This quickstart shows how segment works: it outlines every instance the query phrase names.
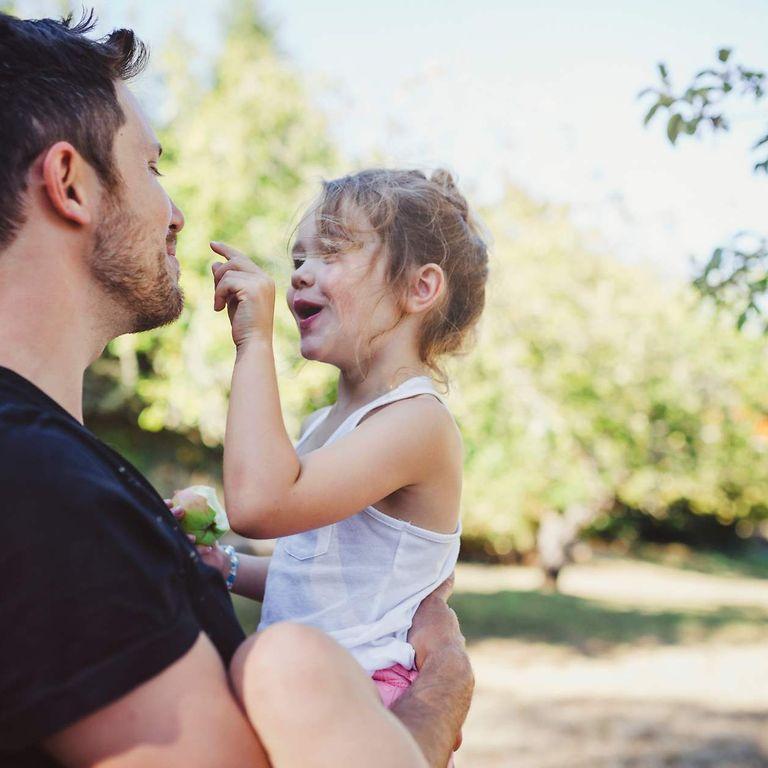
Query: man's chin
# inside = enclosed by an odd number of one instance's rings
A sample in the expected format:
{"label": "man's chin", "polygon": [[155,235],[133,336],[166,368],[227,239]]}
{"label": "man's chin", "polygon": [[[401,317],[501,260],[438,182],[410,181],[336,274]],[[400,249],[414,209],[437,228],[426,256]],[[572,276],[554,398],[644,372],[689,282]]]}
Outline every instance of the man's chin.
{"label": "man's chin", "polygon": [[167,300],[162,304],[155,306],[152,311],[148,311],[145,306],[142,313],[135,318],[134,326],[131,332],[135,333],[147,331],[171,324],[179,318],[184,308],[184,294],[180,287],[175,285],[173,294],[167,297]]}

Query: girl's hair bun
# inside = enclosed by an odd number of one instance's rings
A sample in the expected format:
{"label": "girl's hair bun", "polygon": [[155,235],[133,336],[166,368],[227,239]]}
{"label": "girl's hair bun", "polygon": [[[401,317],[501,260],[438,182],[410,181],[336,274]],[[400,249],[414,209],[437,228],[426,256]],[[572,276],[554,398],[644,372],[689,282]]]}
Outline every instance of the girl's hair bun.
{"label": "girl's hair bun", "polygon": [[469,219],[469,205],[466,199],[458,189],[452,174],[447,170],[442,168],[438,168],[431,174],[430,181],[438,186],[446,197],[458,208],[465,221]]}

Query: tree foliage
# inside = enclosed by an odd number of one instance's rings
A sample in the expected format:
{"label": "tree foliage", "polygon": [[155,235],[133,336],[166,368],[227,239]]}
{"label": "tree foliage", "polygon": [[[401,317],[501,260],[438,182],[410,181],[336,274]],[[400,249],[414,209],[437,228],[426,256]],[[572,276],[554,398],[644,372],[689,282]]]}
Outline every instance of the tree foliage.
{"label": "tree foliage", "polygon": [[534,204],[521,193],[511,190],[505,202],[485,215],[495,240],[490,295],[477,350],[456,368],[455,408],[467,443],[465,511],[466,534],[489,541],[497,551],[532,548],[538,521],[549,511],[563,512],[578,505],[605,516],[617,505],[625,505],[662,518],[672,504],[684,502],[695,514],[715,515],[725,523],[740,518],[758,520],[767,514],[768,475],[765,471],[768,402],[765,348],[762,344],[737,333],[727,318],[705,311],[690,290],[666,286],[654,274],[589,251],[562,211]]}
{"label": "tree foliage", "polygon": [[[666,118],[666,136],[674,146],[680,137],[700,135],[707,131],[716,132],[728,131],[732,125],[727,111],[737,99],[762,104],[765,98],[768,79],[766,72],[734,62],[731,48],[721,48],[717,54],[717,63],[698,72],[684,90],[678,91],[673,87],[667,65],[658,63],[659,86],[643,90],[641,97],[650,97],[650,105],[644,119],[646,125],[658,115]],[[736,307],[739,329],[751,317],[765,315],[765,298],[768,293],[768,248],[765,235],[744,231],[734,234],[731,242],[717,248],[705,263],[694,284],[701,293],[714,299],[718,304]],[[756,155],[753,166],[755,173],[768,174],[768,115],[761,128],[753,143],[752,150]],[[764,326],[768,332],[768,318]]]}
{"label": "tree foliage", "polygon": [[[674,504],[722,520],[758,521],[767,515],[768,377],[764,344],[736,331],[728,314],[707,311],[690,290],[661,283],[653,274],[589,249],[562,210],[537,204],[513,188],[504,200],[484,213],[494,243],[488,301],[476,350],[452,365],[454,385],[449,398],[466,440],[464,531],[497,552],[532,549],[540,519],[580,507],[599,519],[621,504],[663,518]],[[141,441],[141,431],[153,430],[151,462],[156,468],[174,462],[196,480],[208,458],[218,463],[234,356],[226,317],[213,315],[209,239],[226,240],[251,255],[277,278],[279,291],[287,286],[289,267],[285,246],[299,211],[315,196],[319,176],[336,171],[336,157],[323,123],[290,65],[276,52],[271,33],[249,0],[231,5],[226,39],[207,80],[189,71],[188,44],[178,38],[163,51],[168,122],[162,131],[166,183],[188,219],[179,247],[187,306],[179,323],[157,331],[115,340],[89,379],[88,421],[112,432],[121,448]],[[295,433],[300,418],[333,397],[333,370],[299,361],[297,333],[286,307],[278,302],[276,349],[283,400],[290,429]],[[155,472],[153,478],[167,490],[176,482]],[[723,250],[721,266],[733,256]]]}
{"label": "tree foliage", "polygon": [[[180,321],[171,326],[137,336],[125,336],[113,342],[107,355],[95,365],[88,402],[91,415],[124,410],[134,414],[143,430],[158,431],[164,429],[199,436],[206,445],[218,446],[223,438],[228,394],[234,354],[226,314],[214,315],[210,265],[216,258],[207,245],[212,240],[226,241],[247,253],[285,285],[289,271],[286,243],[299,211],[317,195],[319,178],[333,168],[335,160],[323,120],[312,107],[298,76],[275,50],[272,34],[250,0],[239,0],[231,4],[225,38],[207,86],[189,72],[186,40],[175,38],[160,60],[165,72],[167,124],[160,133],[165,150],[161,163],[168,191],[185,214],[186,225],[178,241],[186,306]],[[278,306],[276,322],[276,350],[289,412],[298,414],[316,398],[328,398],[328,375],[311,365],[299,390],[295,375],[299,364],[295,326],[285,306]]]}

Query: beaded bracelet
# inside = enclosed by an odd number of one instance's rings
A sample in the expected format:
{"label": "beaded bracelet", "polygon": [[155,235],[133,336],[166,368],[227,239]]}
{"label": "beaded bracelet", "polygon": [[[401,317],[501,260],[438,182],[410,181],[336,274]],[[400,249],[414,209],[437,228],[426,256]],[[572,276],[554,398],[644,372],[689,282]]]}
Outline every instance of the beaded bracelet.
{"label": "beaded bracelet", "polygon": [[226,578],[226,588],[231,591],[233,587],[236,578],[239,565],[239,557],[236,551],[232,545],[225,545],[221,548],[228,556],[230,560],[230,565],[228,574]]}

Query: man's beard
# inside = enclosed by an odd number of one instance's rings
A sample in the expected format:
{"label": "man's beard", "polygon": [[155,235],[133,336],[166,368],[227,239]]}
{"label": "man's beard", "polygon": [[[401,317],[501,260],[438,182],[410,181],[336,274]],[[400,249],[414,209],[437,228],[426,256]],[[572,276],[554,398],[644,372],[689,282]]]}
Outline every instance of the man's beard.
{"label": "man's beard", "polygon": [[154,259],[145,258],[157,248],[154,239],[147,235],[137,217],[119,195],[113,193],[104,197],[101,220],[95,232],[94,247],[90,265],[92,274],[106,292],[116,300],[129,317],[129,328],[123,329],[121,333],[134,333],[148,330],[168,324],[178,319],[184,304],[183,293],[168,269],[165,249],[158,250]]}

